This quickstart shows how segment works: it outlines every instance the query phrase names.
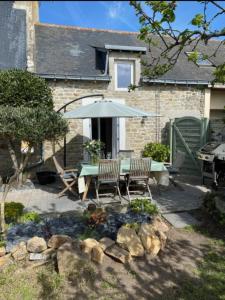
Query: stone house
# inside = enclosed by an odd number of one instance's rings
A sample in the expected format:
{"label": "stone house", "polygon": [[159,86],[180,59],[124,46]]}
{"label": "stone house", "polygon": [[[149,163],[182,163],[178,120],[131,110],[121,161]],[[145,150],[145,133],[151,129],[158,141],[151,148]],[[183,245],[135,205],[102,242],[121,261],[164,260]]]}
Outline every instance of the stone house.
{"label": "stone house", "polygon": [[[96,94],[104,94],[104,97],[150,112],[155,112],[162,117],[143,119],[138,118],[130,119],[105,119],[101,120],[102,137],[113,156],[121,149],[132,149],[138,157],[147,142],[168,142],[168,125],[171,119],[187,116],[210,119],[213,130],[218,132],[223,126],[223,111],[225,103],[225,86],[219,85],[211,86],[210,82],[213,78],[214,65],[224,62],[224,47],[217,52],[217,56],[207,61],[203,60],[196,64],[188,61],[188,49],[182,54],[174,68],[162,77],[154,80],[149,80],[142,76],[141,57],[148,55],[148,47],[137,39],[137,33],[109,30],[101,30],[39,23],[38,1],[6,1],[0,3],[0,69],[19,68],[25,68],[47,80],[53,92],[55,108],[57,110],[65,104],[82,96]],[[84,157],[82,145],[87,138],[96,138],[96,120],[70,120],[70,131],[67,137],[67,165],[73,165]],[[10,162],[4,147],[4,141],[0,141],[0,171],[7,170]],[[69,106],[68,111],[96,100],[96,96],[75,102]],[[52,154],[50,145],[45,143],[42,155],[45,161],[50,160]],[[210,55],[218,45],[218,40],[208,42],[207,50]],[[140,86],[134,91],[128,92],[127,86],[131,83]],[[199,45],[199,51],[205,50],[206,45]],[[62,150],[58,149],[59,157],[62,158]]]}

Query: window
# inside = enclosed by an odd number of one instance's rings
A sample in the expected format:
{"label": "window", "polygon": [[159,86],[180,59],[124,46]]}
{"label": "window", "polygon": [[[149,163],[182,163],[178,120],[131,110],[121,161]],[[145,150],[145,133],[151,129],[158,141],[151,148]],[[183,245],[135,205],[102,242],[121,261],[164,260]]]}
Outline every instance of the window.
{"label": "window", "polygon": [[128,87],[132,84],[134,83],[133,74],[134,65],[133,62],[127,61],[117,61],[115,64],[115,84],[116,90],[128,90]]}
{"label": "window", "polygon": [[[203,54],[202,53],[198,53],[198,57],[196,63],[198,66],[213,66],[213,65],[209,59],[205,58]],[[191,56],[193,52],[186,52],[187,56]]]}

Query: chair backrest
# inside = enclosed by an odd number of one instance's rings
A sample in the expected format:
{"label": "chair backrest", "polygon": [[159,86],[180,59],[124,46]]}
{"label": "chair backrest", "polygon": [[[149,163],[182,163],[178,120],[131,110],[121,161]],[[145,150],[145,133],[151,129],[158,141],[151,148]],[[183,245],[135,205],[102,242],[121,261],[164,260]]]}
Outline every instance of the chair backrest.
{"label": "chair backrest", "polygon": [[58,161],[55,156],[54,154],[53,156],[53,160],[58,174],[63,176],[65,172],[64,170],[60,165]]}
{"label": "chair backrest", "polygon": [[184,162],[186,154],[183,152],[178,150],[176,154],[176,157],[172,165],[173,168],[180,169]]}
{"label": "chair backrest", "polygon": [[119,180],[120,172],[120,162],[119,160],[111,159],[104,159],[99,161],[98,178],[99,181],[110,181],[115,182]]}
{"label": "chair backrest", "polygon": [[131,159],[130,162],[130,166],[129,177],[130,179],[135,178],[148,178],[150,177],[151,167],[151,158],[138,158],[136,159]]}
{"label": "chair backrest", "polygon": [[132,154],[134,153],[134,150],[119,150],[118,154],[118,158],[121,159],[132,158]]}

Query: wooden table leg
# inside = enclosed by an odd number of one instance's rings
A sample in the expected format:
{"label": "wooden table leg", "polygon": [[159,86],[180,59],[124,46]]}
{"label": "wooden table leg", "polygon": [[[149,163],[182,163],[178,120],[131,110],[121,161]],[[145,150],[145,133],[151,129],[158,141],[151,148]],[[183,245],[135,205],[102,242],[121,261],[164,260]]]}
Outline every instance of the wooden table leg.
{"label": "wooden table leg", "polygon": [[82,197],[82,201],[85,201],[89,190],[89,188],[91,181],[91,176],[86,176],[86,179],[85,190]]}

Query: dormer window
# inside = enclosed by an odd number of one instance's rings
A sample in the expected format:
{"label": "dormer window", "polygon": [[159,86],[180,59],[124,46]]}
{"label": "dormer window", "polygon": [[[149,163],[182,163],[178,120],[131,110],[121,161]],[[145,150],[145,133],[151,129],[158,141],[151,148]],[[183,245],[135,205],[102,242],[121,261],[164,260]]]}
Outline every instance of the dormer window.
{"label": "dormer window", "polygon": [[134,84],[134,62],[130,61],[116,61],[115,64],[115,88],[116,90],[127,91],[129,86],[133,84]]}
{"label": "dormer window", "polygon": [[[213,65],[209,59],[205,57],[204,56],[202,53],[198,53],[198,57],[196,61],[196,64],[201,67],[201,66],[205,67],[203,66],[209,67],[213,66]],[[186,54],[188,57],[192,55],[195,52],[186,52]]]}

